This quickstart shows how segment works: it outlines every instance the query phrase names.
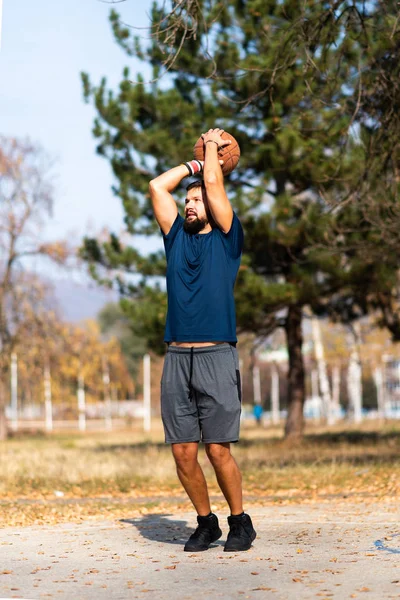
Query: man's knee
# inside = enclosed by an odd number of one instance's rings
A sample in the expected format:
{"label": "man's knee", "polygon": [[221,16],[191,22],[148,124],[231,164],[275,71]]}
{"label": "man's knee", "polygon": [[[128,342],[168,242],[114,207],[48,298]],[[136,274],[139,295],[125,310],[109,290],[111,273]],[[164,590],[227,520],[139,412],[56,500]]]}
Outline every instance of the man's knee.
{"label": "man's knee", "polygon": [[198,447],[198,443],[179,443],[175,444],[172,444],[172,451],[175,461],[177,467],[184,470],[190,470],[197,463]]}
{"label": "man's knee", "polygon": [[206,444],[205,448],[208,457],[211,462],[214,466],[222,465],[231,458],[230,447],[229,443],[220,444],[214,443],[216,444]]}

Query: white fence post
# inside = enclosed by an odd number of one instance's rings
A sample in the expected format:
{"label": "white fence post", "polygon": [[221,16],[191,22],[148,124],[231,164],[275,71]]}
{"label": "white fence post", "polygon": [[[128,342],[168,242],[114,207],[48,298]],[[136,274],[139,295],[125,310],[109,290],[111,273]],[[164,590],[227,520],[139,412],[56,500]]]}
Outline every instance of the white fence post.
{"label": "white fence post", "polygon": [[46,431],[52,431],[53,429],[52,399],[51,380],[50,367],[47,361],[44,368],[44,389],[45,411],[45,425]]}
{"label": "white fence post", "polygon": [[324,349],[322,341],[320,324],[318,318],[312,317],[312,330],[314,345],[315,356],[317,364],[319,379],[319,386],[321,390],[324,414],[327,419],[327,424],[330,425],[336,421],[332,405],[332,400],[327,372],[327,366],[324,353]]}
{"label": "white fence post", "polygon": [[339,416],[340,412],[340,394],[341,372],[339,365],[334,365],[332,369],[332,398],[333,410],[335,411],[335,415]]}
{"label": "white fence post", "polygon": [[86,431],[86,405],[85,396],[84,377],[82,373],[78,377],[77,402],[78,400],[78,409],[79,431]]}
{"label": "white fence post", "polygon": [[103,356],[103,382],[104,394],[105,416],[105,427],[108,431],[112,430],[111,400],[110,395],[110,378],[108,366],[106,359]]}
{"label": "white fence post", "polygon": [[351,350],[347,374],[347,385],[349,400],[349,405],[351,409],[353,420],[356,424],[362,422],[362,370],[359,350],[361,339],[360,327],[358,323],[356,323],[351,334],[348,337]]}
{"label": "white fence post", "polygon": [[12,353],[11,358],[11,382],[10,380],[11,388],[11,412],[12,416],[11,421],[12,428],[15,432],[18,428],[18,368],[17,355],[14,353]]}
{"label": "white fence post", "polygon": [[377,398],[378,414],[380,418],[385,418],[385,395],[383,374],[383,370],[381,366],[375,368],[373,372],[373,376],[377,391]]}
{"label": "white fence post", "polygon": [[260,372],[259,367],[258,365],[254,365],[252,370],[253,382],[253,392],[254,404],[261,404],[261,389]]}
{"label": "white fence post", "polygon": [[278,369],[275,363],[271,363],[271,419],[273,424],[278,424],[280,420],[280,410],[279,403],[280,399],[279,394],[279,374]]}

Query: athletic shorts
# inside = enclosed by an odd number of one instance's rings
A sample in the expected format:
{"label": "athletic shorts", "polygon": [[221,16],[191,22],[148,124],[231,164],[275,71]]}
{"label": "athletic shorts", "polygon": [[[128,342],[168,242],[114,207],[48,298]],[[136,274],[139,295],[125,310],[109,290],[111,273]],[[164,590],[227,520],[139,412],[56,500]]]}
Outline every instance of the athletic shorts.
{"label": "athletic shorts", "polygon": [[239,437],[241,406],[241,384],[237,349],[226,342],[218,345],[198,348],[186,348],[169,346],[165,359],[161,383],[161,410],[166,443],[182,443],[189,442],[220,443],[237,442]]}

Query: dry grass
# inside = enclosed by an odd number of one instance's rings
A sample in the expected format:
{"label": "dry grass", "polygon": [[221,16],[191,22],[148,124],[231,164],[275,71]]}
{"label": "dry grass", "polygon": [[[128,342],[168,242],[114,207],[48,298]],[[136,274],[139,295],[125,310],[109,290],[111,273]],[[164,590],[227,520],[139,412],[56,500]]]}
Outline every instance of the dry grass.
{"label": "dry grass", "polygon": [[0,498],[21,497],[27,498],[54,495],[54,491],[62,491],[66,497],[85,497],[92,495],[107,495],[112,496],[119,493],[153,493],[157,488],[164,489],[167,485],[168,491],[176,478],[169,449],[159,441],[144,438],[143,434],[137,433],[92,434],[86,435],[54,435],[50,437],[28,437],[12,439],[0,445]]}
{"label": "dry grass", "polygon": [[[133,503],[142,512],[153,506],[161,507],[173,498],[176,503],[184,496],[177,478],[169,446],[164,445],[159,423],[149,438],[139,431],[116,432],[111,434],[32,436],[19,436],[0,444],[0,502],[9,509],[1,524],[38,522],[51,511],[55,519],[64,519],[63,514],[86,516],[124,514],[128,508],[131,515]],[[333,495],[352,498],[359,496],[375,498],[396,497],[400,496],[400,423],[368,423],[359,429],[340,427],[331,430],[310,426],[303,441],[297,445],[289,445],[282,440],[282,429],[260,429],[253,427],[242,427],[242,443],[234,446],[233,453],[242,470],[245,493],[249,501],[271,502],[320,501]],[[200,461],[206,473],[212,494],[220,494],[207,458],[201,449]]]}

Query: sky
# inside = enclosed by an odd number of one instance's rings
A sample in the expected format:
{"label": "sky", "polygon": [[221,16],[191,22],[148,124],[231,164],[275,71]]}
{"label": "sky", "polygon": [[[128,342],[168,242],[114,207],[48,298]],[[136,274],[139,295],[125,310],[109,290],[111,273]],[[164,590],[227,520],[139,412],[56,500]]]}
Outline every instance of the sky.
{"label": "sky", "polygon": [[[93,83],[97,84],[106,75],[110,87],[115,89],[122,77],[123,66],[129,65],[132,79],[138,71],[149,77],[142,63],[127,56],[114,41],[108,19],[112,3],[99,0],[3,0],[3,18],[0,57],[0,134],[26,138],[39,144],[54,159],[55,191],[54,217],[43,232],[45,239],[67,238],[78,241],[85,234],[93,234],[106,227],[118,232],[123,226],[123,214],[120,202],[111,192],[112,174],[108,162],[95,154],[95,140],[91,133],[95,112],[91,105],[84,103],[80,78],[80,71],[88,72]],[[139,36],[148,37],[147,27],[151,0],[128,0],[114,4],[114,8],[120,13],[127,24],[145,29],[138,30]],[[137,240],[144,252],[159,247],[160,239],[149,241]]]}

